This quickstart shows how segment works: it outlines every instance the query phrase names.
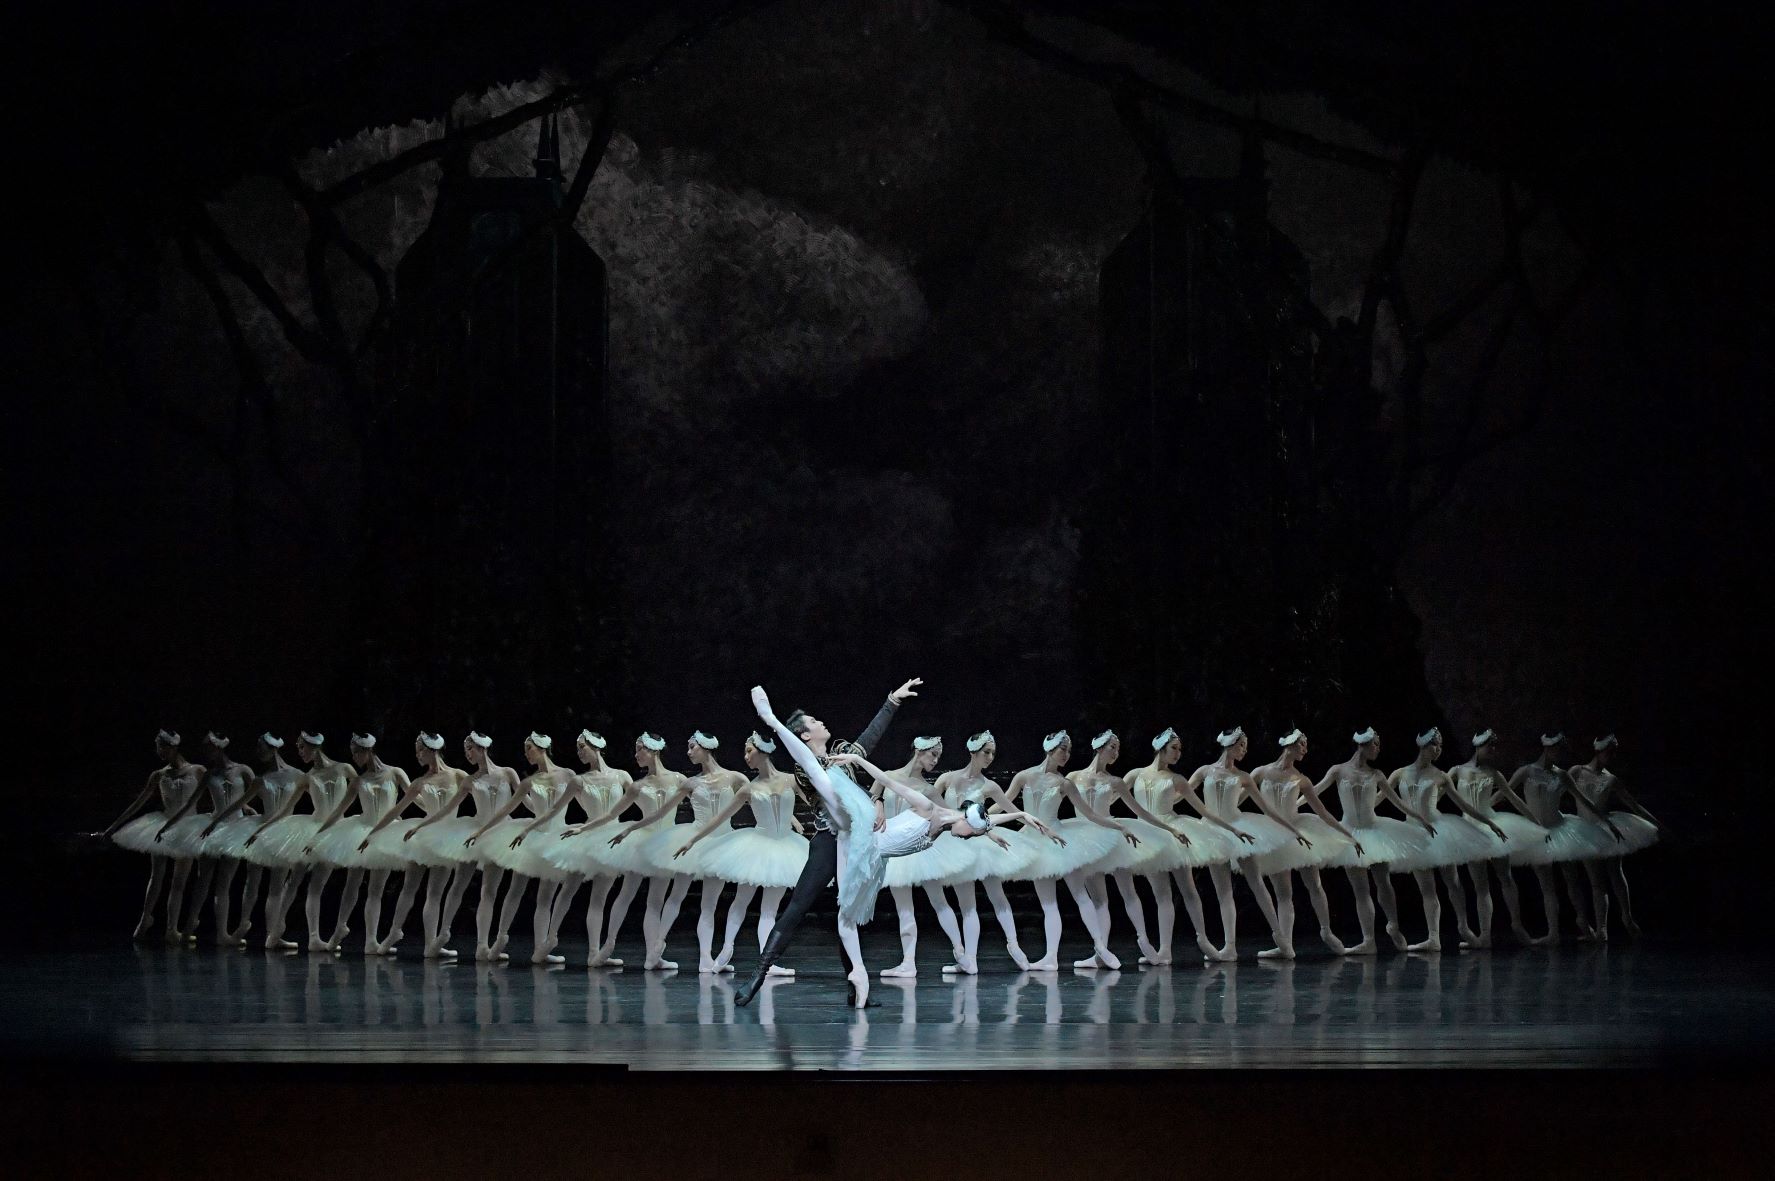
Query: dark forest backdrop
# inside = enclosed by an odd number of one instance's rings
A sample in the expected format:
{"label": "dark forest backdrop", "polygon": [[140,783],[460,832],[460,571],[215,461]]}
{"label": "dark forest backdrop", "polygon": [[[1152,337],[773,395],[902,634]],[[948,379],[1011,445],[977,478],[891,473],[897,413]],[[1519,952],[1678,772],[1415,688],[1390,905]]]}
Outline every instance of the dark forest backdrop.
{"label": "dark forest backdrop", "polygon": [[[525,730],[743,734],[754,680],[846,723],[907,675],[928,680],[898,737],[995,728],[1006,770],[1036,762],[1042,731],[1118,727],[1136,749],[1167,724],[1206,762],[1215,729],[1309,730],[1318,771],[1372,720],[1398,763],[1422,726],[1497,727],[1520,760],[1543,728],[1622,733],[1621,771],[1678,832],[1640,871],[1650,915],[1674,926],[1678,902],[1703,901],[1734,922],[1762,792],[1726,755],[1755,734],[1766,656],[1767,224],[1748,33],[1726,17],[1581,4],[1521,14],[1481,5],[849,3],[420,5],[145,6],[109,21],[55,24],[15,75],[14,110],[33,110],[14,185],[29,199],[5,292],[14,380],[9,473],[17,653],[20,824],[47,838],[104,824],[147,772],[153,730],[378,729],[401,751],[418,726],[494,731],[509,762]],[[122,855],[81,862],[93,897],[127,915]],[[28,869],[58,879],[74,868],[48,838]]]}

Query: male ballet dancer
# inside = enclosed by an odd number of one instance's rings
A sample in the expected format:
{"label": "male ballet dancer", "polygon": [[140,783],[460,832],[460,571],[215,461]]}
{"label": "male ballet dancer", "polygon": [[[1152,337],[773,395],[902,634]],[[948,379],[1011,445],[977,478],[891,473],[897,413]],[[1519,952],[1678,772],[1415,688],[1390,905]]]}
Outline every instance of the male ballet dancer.
{"label": "male ballet dancer", "polygon": [[[824,804],[801,772],[796,772],[797,811],[804,824],[811,823],[814,831],[810,838],[808,857],[797,882],[761,954],[755,974],[735,995],[736,1005],[748,1005],[765,980],[770,969],[788,945],[810,906],[836,877],[838,848]],[[893,691],[855,743],[838,743],[839,752],[850,751],[867,755],[884,734],[899,706],[907,699],[918,695],[916,689],[923,681],[915,677]],[[822,722],[801,710],[795,710],[784,719],[785,725],[824,760],[831,734]],[[878,802],[877,826],[884,823]]]}

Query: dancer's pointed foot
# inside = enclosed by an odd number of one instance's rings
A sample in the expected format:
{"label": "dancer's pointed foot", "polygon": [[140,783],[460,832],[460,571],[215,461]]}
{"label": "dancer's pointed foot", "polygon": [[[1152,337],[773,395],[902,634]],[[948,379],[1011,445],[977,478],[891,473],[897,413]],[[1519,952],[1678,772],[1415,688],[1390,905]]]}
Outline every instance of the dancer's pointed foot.
{"label": "dancer's pointed foot", "polygon": [[1020,971],[1031,971],[1031,963],[1019,946],[1013,943],[1007,945],[1007,953],[1012,961]]}
{"label": "dancer's pointed foot", "polygon": [[1090,956],[1073,962],[1073,968],[1081,970],[1094,970],[1105,966],[1096,953]]}
{"label": "dancer's pointed foot", "polygon": [[509,955],[504,951],[509,942],[509,934],[502,934],[490,945],[493,958],[502,960],[509,959]]}
{"label": "dancer's pointed foot", "polygon": [[1345,954],[1346,950],[1345,946],[1332,931],[1328,926],[1320,929],[1321,940],[1332,953],[1336,955]]}
{"label": "dancer's pointed foot", "polygon": [[960,973],[971,976],[978,974],[977,956],[964,954],[957,957],[957,966]]}
{"label": "dancer's pointed foot", "polygon": [[659,956],[650,956],[644,964],[644,970],[651,971],[675,971],[678,967],[676,962],[667,960]]}
{"label": "dancer's pointed foot", "polygon": [[1525,946],[1535,946],[1535,940],[1525,927],[1518,924],[1512,927],[1512,935],[1517,941]]}
{"label": "dancer's pointed foot", "polygon": [[300,949],[296,942],[278,937],[267,936],[263,945],[266,951],[295,951]]}
{"label": "dancer's pointed foot", "polygon": [[1410,953],[1440,953],[1442,946],[1439,936],[1432,935],[1421,941],[1407,946],[1405,950]]}
{"label": "dancer's pointed foot", "polygon": [[1476,934],[1462,939],[1459,946],[1461,950],[1478,950],[1489,949],[1492,943],[1490,935],[1481,936]]}
{"label": "dancer's pointed foot", "polygon": [[1626,918],[1623,923],[1626,932],[1630,937],[1639,938],[1642,934],[1642,928],[1634,919]]}
{"label": "dancer's pointed foot", "polygon": [[718,962],[712,957],[699,958],[699,962],[698,973],[704,975],[711,975],[716,974],[720,971]]}
{"label": "dancer's pointed foot", "polygon": [[1118,958],[1107,948],[1101,948],[1096,952],[1096,957],[1104,967],[1112,971],[1119,970],[1122,965]]}
{"label": "dancer's pointed foot", "polygon": [[1556,931],[1550,931],[1541,937],[1531,937],[1524,939],[1528,947],[1545,947],[1557,943],[1558,937]]}
{"label": "dancer's pointed foot", "polygon": [[235,928],[229,935],[229,939],[240,946],[247,946],[247,936],[250,932],[251,928],[251,923],[242,923],[239,927]]}
{"label": "dancer's pointed foot", "polygon": [[532,964],[538,966],[564,964],[566,957],[538,949],[531,957]]}
{"label": "dancer's pointed foot", "polygon": [[477,946],[475,957],[478,962],[491,962],[494,957],[491,947],[486,944],[481,944]]}
{"label": "dancer's pointed foot", "polygon": [[1146,956],[1140,957],[1139,963],[1149,966],[1171,966],[1172,958],[1169,952],[1159,949],[1156,955],[1150,957]]}
{"label": "dancer's pointed foot", "polygon": [[1397,950],[1402,951],[1410,950],[1407,941],[1397,923],[1388,921],[1385,928],[1387,934]]}
{"label": "dancer's pointed foot", "polygon": [[180,932],[176,930],[168,930],[164,937],[164,943],[168,946],[184,946],[185,942],[185,936]]}
{"label": "dancer's pointed foot", "polygon": [[132,933],[132,941],[141,942],[149,938],[153,929],[153,919],[144,916]]}
{"label": "dancer's pointed foot", "polygon": [[1377,954],[1378,948],[1376,940],[1371,936],[1356,944],[1340,948],[1340,954],[1351,956],[1368,956]]}
{"label": "dancer's pointed foot", "polygon": [[1160,953],[1145,937],[1137,937],[1137,945],[1139,953],[1138,962],[1144,964],[1150,964],[1158,958]]}
{"label": "dancer's pointed foot", "polygon": [[766,972],[762,964],[750,979],[735,992],[735,1004],[740,1007],[748,1006],[762,986],[766,977]]}
{"label": "dancer's pointed foot", "polygon": [[852,1007],[860,1010],[870,1007],[880,1007],[879,1002],[870,1003],[869,998],[869,980],[866,970],[859,966],[846,975],[852,990],[850,999]]}
{"label": "dancer's pointed foot", "polygon": [[1205,959],[1214,959],[1220,950],[1204,935],[1198,934],[1196,938],[1198,949]]}
{"label": "dancer's pointed foot", "polygon": [[[911,979],[917,977],[917,965],[913,960],[908,959],[892,967],[883,970],[878,974],[885,979]],[[946,972],[952,970],[953,965],[945,965],[943,970]]]}
{"label": "dancer's pointed foot", "polygon": [[730,944],[714,957],[715,970],[717,973],[732,972],[731,960],[733,953],[733,949]]}
{"label": "dancer's pointed foot", "polygon": [[1040,960],[1029,963],[1025,970],[1032,972],[1058,972],[1058,965],[1057,958],[1052,954]]}
{"label": "dancer's pointed foot", "polygon": [[1204,953],[1205,961],[1226,963],[1238,961],[1238,954],[1236,948],[1229,944],[1228,946],[1219,948],[1210,947],[1209,951]]}
{"label": "dancer's pointed foot", "polygon": [[1277,946],[1262,950],[1257,953],[1257,958],[1261,960],[1291,960],[1295,958],[1295,950],[1291,947]]}
{"label": "dancer's pointed foot", "polygon": [[238,940],[229,935],[223,934],[217,934],[210,939],[211,944],[217,947],[236,948],[245,947],[245,939]]}
{"label": "dancer's pointed foot", "polygon": [[[771,977],[794,977],[796,974],[796,970],[792,968],[788,968],[776,965],[772,965],[768,970],[767,975]],[[727,970],[731,971],[733,970],[730,966]]]}
{"label": "dancer's pointed foot", "polygon": [[310,935],[306,948],[309,953],[322,953],[331,951],[330,944],[316,935]]}

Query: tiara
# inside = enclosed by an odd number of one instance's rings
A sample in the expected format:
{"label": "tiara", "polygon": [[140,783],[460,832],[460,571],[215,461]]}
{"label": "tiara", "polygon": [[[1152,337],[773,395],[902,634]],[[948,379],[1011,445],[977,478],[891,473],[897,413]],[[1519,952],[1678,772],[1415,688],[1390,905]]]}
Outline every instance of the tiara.
{"label": "tiara", "polygon": [[914,737],[912,744],[913,749],[920,752],[924,752],[942,745],[942,737],[930,736]]}
{"label": "tiara", "polygon": [[1352,735],[1352,740],[1359,745],[1365,745],[1374,742],[1378,739],[1378,732],[1371,726]]}
{"label": "tiara", "polygon": [[1306,738],[1304,732],[1300,728],[1296,727],[1286,735],[1278,739],[1278,746],[1285,748],[1296,744]]}
{"label": "tiara", "polygon": [[284,740],[273,735],[268,731],[261,734],[260,741],[272,749],[282,749],[285,744]]}
{"label": "tiara", "polygon": [[758,733],[754,731],[750,737],[750,741],[756,750],[766,754],[773,754],[777,749],[777,745],[774,741],[768,740]]}

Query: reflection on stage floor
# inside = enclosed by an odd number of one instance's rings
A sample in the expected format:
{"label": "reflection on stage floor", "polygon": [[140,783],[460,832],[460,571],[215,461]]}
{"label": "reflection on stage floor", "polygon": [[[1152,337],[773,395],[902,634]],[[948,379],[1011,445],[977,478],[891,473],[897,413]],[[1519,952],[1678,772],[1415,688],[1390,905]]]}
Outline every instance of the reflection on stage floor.
{"label": "reflection on stage floor", "polygon": [[1605,1067],[1764,1060],[1775,1045],[1775,995],[1766,954],[1664,944],[1633,946],[1238,964],[944,977],[939,956],[925,956],[916,981],[876,981],[877,1009],[848,1010],[835,956],[804,958],[800,977],[772,980],[750,1007],[735,1006],[735,977],[584,968],[201,950],[111,949],[19,953],[0,965],[0,1050],[34,1057],[275,1062],[572,1062],[638,1070],[1059,1070],[1312,1067]]}

